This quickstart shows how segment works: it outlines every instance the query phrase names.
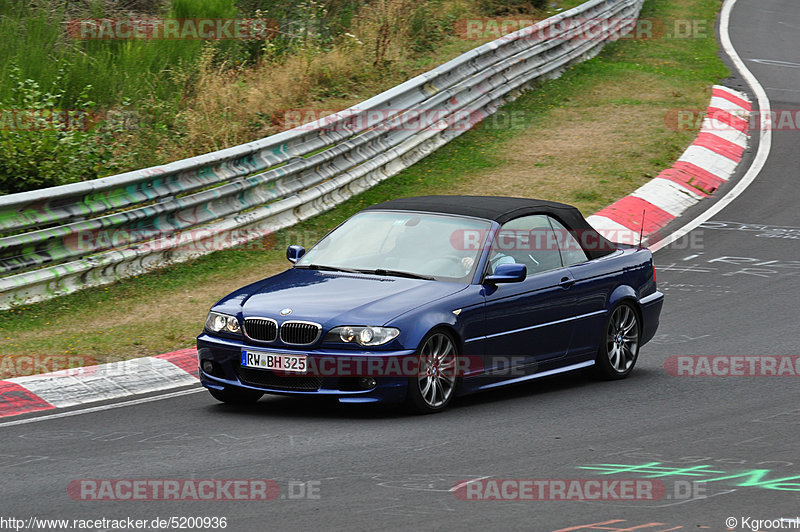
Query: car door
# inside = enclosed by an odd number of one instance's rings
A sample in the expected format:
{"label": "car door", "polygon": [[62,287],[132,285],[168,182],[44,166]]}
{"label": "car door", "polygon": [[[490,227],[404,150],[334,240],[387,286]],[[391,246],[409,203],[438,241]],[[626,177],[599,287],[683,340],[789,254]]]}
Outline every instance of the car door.
{"label": "car door", "polygon": [[574,279],[574,283],[570,290],[573,297],[573,312],[574,316],[572,336],[568,350],[568,357],[580,359],[593,359],[597,351],[606,319],[605,306],[611,291],[615,285],[615,276],[601,264],[591,261],[574,236],[558,220],[551,218],[551,223],[556,234],[563,263]]}
{"label": "car door", "polygon": [[540,363],[564,357],[568,348],[573,326],[572,322],[574,298],[571,289],[574,279],[568,269],[563,266],[554,233],[547,215],[533,215],[519,218],[506,223],[495,236],[487,270],[488,275],[502,262],[514,262],[526,264],[528,276],[523,282],[492,285],[486,285],[485,303],[487,368],[511,361],[513,365],[524,368],[526,372],[535,371]]}

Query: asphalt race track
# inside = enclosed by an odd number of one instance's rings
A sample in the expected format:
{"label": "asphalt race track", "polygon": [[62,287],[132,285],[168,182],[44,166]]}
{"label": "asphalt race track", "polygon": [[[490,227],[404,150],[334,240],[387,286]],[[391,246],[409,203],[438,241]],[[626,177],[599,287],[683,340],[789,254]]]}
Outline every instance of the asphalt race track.
{"label": "asphalt race track", "polygon": [[[228,530],[403,529],[643,530],[726,530],[726,518],[736,518],[736,530],[751,530],[754,519],[796,518],[800,513],[800,409],[797,376],[677,376],[677,355],[736,356],[799,356],[800,274],[800,124],[774,131],[771,155],[756,182],[708,223],[655,255],[660,289],[667,295],[658,337],[642,351],[634,376],[622,382],[597,382],[584,375],[570,375],[464,398],[442,414],[416,417],[384,409],[334,405],[268,396],[249,409],[220,405],[205,392],[189,392],[164,399],[23,424],[0,423],[0,473],[3,479],[0,516],[22,518],[99,519],[211,516],[226,517]],[[731,38],[741,58],[764,87],[775,110],[800,110],[800,7],[796,0],[740,0],[732,11]],[[270,501],[74,501],[66,487],[79,479],[272,479],[280,486],[281,495]],[[648,480],[660,497],[635,500],[462,500],[470,480],[487,487],[485,479]]]}

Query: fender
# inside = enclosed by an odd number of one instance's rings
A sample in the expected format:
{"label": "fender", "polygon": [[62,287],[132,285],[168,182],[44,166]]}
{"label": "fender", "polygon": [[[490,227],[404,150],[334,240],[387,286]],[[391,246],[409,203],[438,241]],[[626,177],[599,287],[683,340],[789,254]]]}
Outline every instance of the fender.
{"label": "fender", "polygon": [[606,311],[609,311],[621,301],[627,299],[633,301],[636,305],[637,308],[641,314],[640,302],[635,290],[628,285],[619,285],[610,295],[606,304]]}

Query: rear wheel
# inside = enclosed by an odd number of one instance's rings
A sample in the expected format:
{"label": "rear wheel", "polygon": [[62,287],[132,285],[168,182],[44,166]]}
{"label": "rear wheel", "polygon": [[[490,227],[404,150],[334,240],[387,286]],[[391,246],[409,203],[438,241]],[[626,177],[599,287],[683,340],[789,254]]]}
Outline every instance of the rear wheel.
{"label": "rear wheel", "polygon": [[209,389],[210,394],[219,401],[230,404],[244,404],[253,403],[259,400],[264,394],[260,392],[247,390],[230,390],[232,389],[217,390]]}
{"label": "rear wheel", "polygon": [[601,377],[607,379],[620,379],[628,376],[633,369],[638,357],[641,327],[636,309],[629,303],[623,302],[613,308],[610,314],[598,352],[595,367],[597,374]]}
{"label": "rear wheel", "polygon": [[417,376],[409,377],[407,405],[413,412],[425,414],[437,412],[443,410],[452,399],[455,393],[457,378],[456,372],[457,364],[457,351],[455,342],[451,334],[445,331],[439,330],[431,333],[422,341],[418,350],[418,359]]}

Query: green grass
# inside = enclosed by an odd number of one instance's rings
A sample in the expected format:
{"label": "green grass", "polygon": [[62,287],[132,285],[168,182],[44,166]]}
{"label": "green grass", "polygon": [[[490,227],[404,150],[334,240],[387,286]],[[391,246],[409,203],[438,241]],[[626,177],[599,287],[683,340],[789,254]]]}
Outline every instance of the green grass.
{"label": "green grass", "polygon": [[[204,42],[197,40],[137,40],[105,41],[79,40],[68,37],[62,26],[72,18],[119,17],[120,14],[110,13],[95,2],[88,11],[68,10],[66,3],[49,2],[32,6],[22,0],[0,0],[0,36],[0,81],[5,79],[12,65],[16,64],[22,69],[24,77],[36,80],[43,87],[49,87],[58,77],[60,68],[66,70],[62,86],[65,91],[61,105],[67,108],[75,103],[82,90],[88,85],[93,85],[88,95],[101,105],[111,107],[127,99],[136,101],[148,97],[169,101],[179,98],[183,88],[173,74],[177,70],[190,67],[199,58]],[[198,17],[213,18],[235,16],[236,10],[232,0],[204,0],[200,1],[174,0],[169,12],[162,15],[170,17]],[[0,82],[0,101],[6,101],[10,95],[8,83]]]}
{"label": "green grass", "polygon": [[[11,93],[6,74],[14,63],[22,69],[24,77],[35,80],[43,87],[49,87],[59,76],[59,69],[65,68],[63,107],[73,106],[84,87],[91,85],[90,97],[104,107],[114,107],[126,100],[135,102],[152,99],[178,105],[203,49],[210,43],[195,39],[163,40],[82,40],[69,37],[65,29],[68,21],[87,18],[107,18],[116,19],[158,17],[185,19],[192,18],[209,18],[252,17],[258,8],[265,17],[281,21],[291,21],[306,16],[302,2],[284,2],[280,0],[171,0],[166,7],[131,14],[126,8],[138,6],[137,2],[64,2],[52,0],[32,3],[25,0],[0,0],[0,87],[0,102],[7,100]],[[326,12],[322,38],[330,39],[346,28],[363,0],[340,0]],[[258,58],[264,43],[256,40],[242,41],[223,41],[212,43],[224,61],[245,62]],[[284,50],[289,51],[291,38],[280,34],[272,41]]]}
{"label": "green grass", "polygon": [[[287,108],[304,107],[351,99],[353,104],[458,54],[458,44],[468,44],[447,33],[453,18],[467,15],[477,0],[426,0],[408,8],[413,16],[392,19],[390,30],[396,53],[382,68],[371,68],[376,10],[405,4],[405,0],[389,0],[379,3],[355,0],[285,2],[281,0],[167,0],[163,1],[89,0],[85,2],[0,0],[0,107],[10,111],[37,108],[76,109],[105,117],[89,135],[94,142],[109,147],[114,157],[104,157],[87,170],[75,164],[66,173],[51,172],[46,153],[27,156],[37,142],[22,131],[0,131],[0,139],[12,147],[5,150],[9,164],[0,165],[0,179],[13,185],[0,187],[0,195],[100,177],[177,160],[267,136],[280,130],[271,121],[273,114]],[[231,18],[259,18],[278,23],[279,32],[268,39],[202,41],[198,39],[86,40],[69,35],[81,19],[226,19]],[[252,87],[253,98],[245,97],[252,79],[290,79],[294,82],[276,87]],[[55,150],[57,156],[85,159],[78,150],[62,142]],[[365,42],[354,46],[348,29],[360,34]],[[114,131],[110,139],[100,138],[107,128]],[[35,98],[35,94],[57,94],[55,98]],[[21,84],[10,76],[19,68]]]}
{"label": "green grass", "polygon": [[[666,109],[706,107],[712,85],[729,73],[717,55],[716,37],[711,32],[703,38],[680,40],[623,41],[608,46],[601,55],[566,72],[561,78],[545,83],[504,107],[502,114],[519,118],[514,127],[491,127],[492,122],[503,124],[502,115],[463,135],[410,168],[332,210],[275,235],[275,249],[222,251],[145,275],[9,311],[0,312],[0,340],[5,341],[0,356],[79,354],[101,361],[155,354],[191,346],[210,306],[230,289],[290,266],[284,259],[285,246],[293,242],[308,246],[328,230],[366,206],[397,197],[436,193],[484,193],[493,176],[500,180],[509,167],[515,143],[523,142],[535,156],[538,140],[556,134],[566,119],[583,125],[588,133],[597,124],[628,142],[614,157],[593,156],[581,179],[536,185],[535,196],[572,201],[587,215],[622,196],[672,164],[696,133],[671,130],[651,117],[663,117]],[[641,17],[661,19],[703,19],[711,29],[721,3],[717,0],[647,0]],[[531,169],[557,173],[569,168],[567,159],[543,155]],[[636,131],[626,130],[626,115],[613,112],[620,109],[631,112],[630,121],[643,116]],[[631,87],[640,87],[638,94],[631,94]]]}

